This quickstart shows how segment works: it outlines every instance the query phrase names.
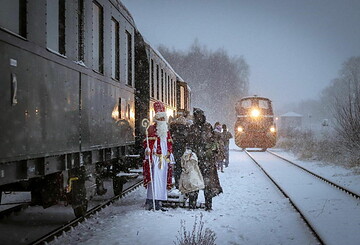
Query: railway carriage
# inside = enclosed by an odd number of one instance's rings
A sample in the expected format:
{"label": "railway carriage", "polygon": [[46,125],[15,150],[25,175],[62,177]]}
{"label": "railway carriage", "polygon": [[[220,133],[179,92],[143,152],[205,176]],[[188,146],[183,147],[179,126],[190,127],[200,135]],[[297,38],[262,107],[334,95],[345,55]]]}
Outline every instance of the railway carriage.
{"label": "railway carriage", "polygon": [[[87,208],[87,203],[95,194],[103,194],[102,182],[106,178],[113,178],[114,194],[120,194],[125,179],[117,174],[139,164],[138,158],[133,159],[138,153],[140,143],[144,130],[141,126],[141,120],[150,116],[151,100],[160,99],[166,104],[170,114],[175,114],[177,109],[177,101],[175,89],[177,76],[175,72],[162,56],[151,51],[136,28],[134,21],[127,9],[117,0],[70,1],[58,0],[41,0],[37,1],[15,0],[1,6],[0,25],[0,88],[3,93],[0,99],[1,124],[0,139],[0,194],[4,191],[31,191],[32,203],[48,207],[61,201],[70,202],[77,217],[84,214]],[[155,91],[150,88],[149,77],[152,60],[159,65],[160,86],[161,96],[151,96]]]}
{"label": "railway carriage", "polygon": [[172,67],[157,50],[141,38],[139,38],[140,41],[137,45],[137,50],[140,51],[140,46],[143,51],[142,54],[138,53],[136,60],[136,76],[140,77],[136,80],[137,98],[139,98],[136,109],[137,113],[137,118],[149,118],[152,122],[155,114],[153,107],[154,101],[160,101],[164,104],[168,119],[171,117],[176,117],[180,114],[190,113],[191,107],[191,90],[187,83],[178,75]]}
{"label": "railway carriage", "polygon": [[146,46],[149,57],[149,82],[150,104],[149,108],[150,112],[150,118],[152,122],[155,113],[153,107],[154,102],[158,100],[163,102],[168,117],[175,116],[176,110],[176,82],[178,76],[171,66],[163,57],[159,52],[148,43]]}
{"label": "railway carriage", "polygon": [[276,127],[275,120],[273,112],[271,100],[264,97],[252,96],[250,97],[245,97],[239,100],[236,105],[236,111],[237,119],[235,125],[235,144],[239,147],[243,149],[248,148],[260,148],[264,151],[268,148],[275,146],[276,142]]}

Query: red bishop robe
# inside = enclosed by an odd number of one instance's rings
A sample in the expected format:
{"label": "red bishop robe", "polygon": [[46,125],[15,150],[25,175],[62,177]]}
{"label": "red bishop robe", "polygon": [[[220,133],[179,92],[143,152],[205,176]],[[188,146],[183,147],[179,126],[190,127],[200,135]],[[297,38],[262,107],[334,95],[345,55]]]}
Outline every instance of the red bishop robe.
{"label": "red bishop robe", "polygon": [[[146,188],[151,181],[150,174],[149,159],[151,163],[152,162],[153,162],[153,154],[154,154],[159,157],[163,156],[163,160],[164,160],[169,163],[170,163],[170,155],[171,157],[173,151],[172,148],[172,141],[173,143],[169,130],[167,133],[167,151],[166,153],[162,152],[161,145],[160,147],[161,142],[161,138],[157,135],[156,130],[156,123],[155,125],[151,125],[148,129],[148,136],[149,148],[151,153],[148,157],[145,153],[145,158],[143,162],[143,164],[144,188],[145,186]],[[171,164],[168,164],[167,179],[167,189],[171,189],[172,185],[172,169]],[[147,147],[147,139],[145,138],[143,144],[145,150]],[[156,152],[154,153],[154,146],[155,142],[157,144],[156,147]],[[158,167],[153,164],[151,168]]]}

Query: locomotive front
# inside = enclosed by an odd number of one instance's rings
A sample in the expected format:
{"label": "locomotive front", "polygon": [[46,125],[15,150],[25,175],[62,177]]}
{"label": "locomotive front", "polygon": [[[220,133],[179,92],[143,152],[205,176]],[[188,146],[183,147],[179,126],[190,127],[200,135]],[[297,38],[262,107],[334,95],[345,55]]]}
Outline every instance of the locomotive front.
{"label": "locomotive front", "polygon": [[243,98],[236,104],[236,108],[237,118],[235,125],[235,142],[237,146],[243,149],[248,148],[260,148],[263,150],[275,146],[276,140],[276,128],[271,102],[268,98],[254,96],[252,97],[247,97]]}

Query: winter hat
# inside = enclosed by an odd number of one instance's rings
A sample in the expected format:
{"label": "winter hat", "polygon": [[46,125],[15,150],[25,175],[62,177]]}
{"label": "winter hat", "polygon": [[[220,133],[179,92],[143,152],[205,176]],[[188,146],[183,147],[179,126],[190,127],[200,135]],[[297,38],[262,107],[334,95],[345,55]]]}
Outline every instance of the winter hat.
{"label": "winter hat", "polygon": [[156,119],[162,118],[162,117],[166,119],[167,113],[166,115],[165,108],[164,104],[160,101],[156,101],[154,104],[155,118]]}
{"label": "winter hat", "polygon": [[206,122],[206,118],[204,114],[204,111],[199,108],[193,108],[193,114],[195,123],[200,124],[202,124]]}
{"label": "winter hat", "polygon": [[187,125],[187,122],[185,118],[186,117],[180,116],[176,119],[176,123],[185,125],[186,123]]}

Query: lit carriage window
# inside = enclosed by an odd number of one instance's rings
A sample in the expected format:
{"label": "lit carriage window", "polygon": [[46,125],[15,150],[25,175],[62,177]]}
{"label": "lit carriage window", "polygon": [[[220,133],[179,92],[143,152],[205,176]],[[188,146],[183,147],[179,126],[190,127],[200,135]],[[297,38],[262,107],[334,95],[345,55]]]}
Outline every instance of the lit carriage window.
{"label": "lit carriage window", "polygon": [[84,0],[78,0],[78,12],[77,10],[78,18],[78,60],[80,61],[84,61]]}
{"label": "lit carriage window", "polygon": [[156,78],[157,86],[157,91],[156,95],[157,94],[156,98],[159,99],[160,99],[160,90],[159,92],[160,88],[160,84],[159,73],[159,65],[156,65],[156,74],[157,80]]}
{"label": "lit carriage window", "polygon": [[176,81],[175,80],[171,81],[173,82],[173,106],[176,106]]}
{"label": "lit carriage window", "polygon": [[130,119],[131,117],[131,108],[130,104],[127,104],[127,108],[126,106],[127,110],[126,111],[127,115],[127,119]]}
{"label": "lit carriage window", "polygon": [[93,4],[93,28],[92,43],[93,51],[92,49],[93,57],[92,55],[93,61],[93,69],[101,73],[103,73],[103,8],[98,3],[94,1]]}
{"label": "lit carriage window", "polygon": [[263,109],[268,109],[269,107],[268,101],[266,100],[259,100],[259,107]]}
{"label": "lit carriage window", "polygon": [[169,76],[169,102],[171,106],[173,106],[173,102],[172,104],[173,99],[172,84],[172,78],[171,80]]}
{"label": "lit carriage window", "polygon": [[130,33],[128,32],[126,32],[127,36],[127,84],[131,86],[132,86],[132,37]]}
{"label": "lit carriage window", "polygon": [[161,69],[161,81],[160,85],[161,89],[161,93],[160,100],[163,101],[164,101],[164,71],[165,70]]}
{"label": "lit carriage window", "polygon": [[185,109],[185,90],[183,86],[180,86],[180,109]]}
{"label": "lit carriage window", "polygon": [[118,100],[118,113],[119,117],[117,118],[122,119],[122,100],[120,97]]}
{"label": "lit carriage window", "polygon": [[47,42],[47,47],[52,50],[64,55],[65,55],[65,0],[47,0],[46,24]]}
{"label": "lit carriage window", "polygon": [[164,79],[165,85],[164,83],[165,89],[165,93],[164,98],[165,96],[164,100],[165,98],[165,103],[168,103],[168,84],[167,75],[168,74],[164,73]]}
{"label": "lit carriage window", "polygon": [[172,96],[173,102],[172,100],[173,106],[176,106],[176,88],[174,80],[172,78],[172,89],[173,87],[172,94],[173,94]]}
{"label": "lit carriage window", "polygon": [[167,103],[171,105],[171,95],[170,91],[171,93],[170,82],[170,76],[167,76]]}
{"label": "lit carriage window", "polygon": [[6,29],[23,37],[26,37],[26,0],[14,0],[10,1],[0,1],[1,5],[0,12],[0,27],[2,27]]}
{"label": "lit carriage window", "polygon": [[111,54],[112,60],[112,78],[119,80],[119,22],[118,22],[113,18],[111,22],[111,43],[112,47],[111,51],[112,55]]}
{"label": "lit carriage window", "polygon": [[155,79],[156,81],[155,72],[154,61],[155,60],[151,59],[150,68],[151,89],[151,97],[154,98],[155,94]]}

